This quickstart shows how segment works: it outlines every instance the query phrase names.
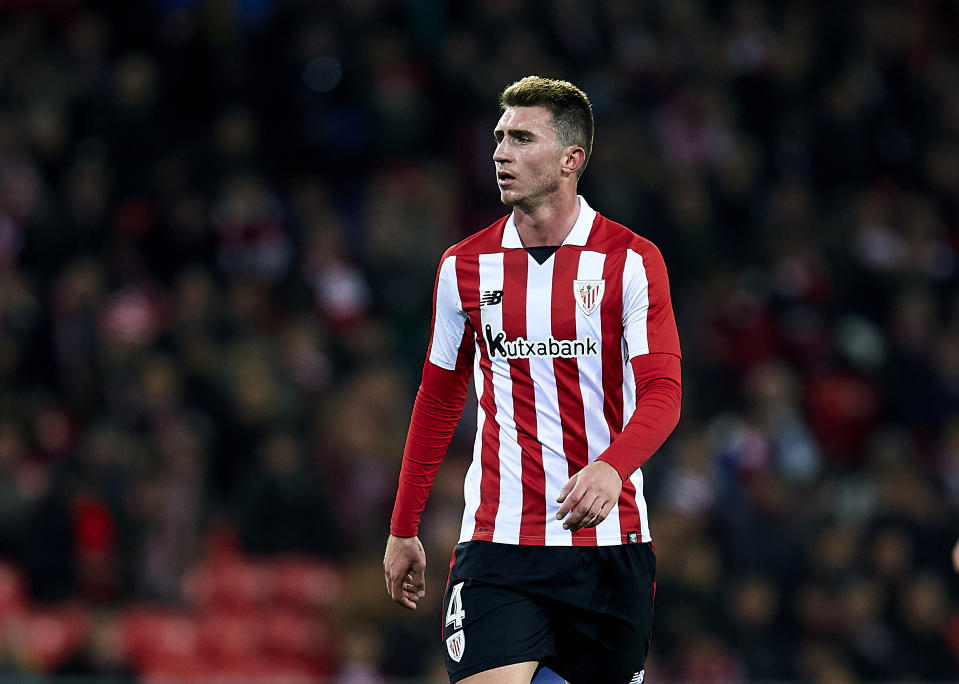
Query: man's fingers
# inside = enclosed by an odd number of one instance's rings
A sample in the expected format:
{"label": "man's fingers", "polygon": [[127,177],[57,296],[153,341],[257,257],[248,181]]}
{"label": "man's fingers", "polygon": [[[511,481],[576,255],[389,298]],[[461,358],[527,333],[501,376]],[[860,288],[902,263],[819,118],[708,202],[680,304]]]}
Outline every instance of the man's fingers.
{"label": "man's fingers", "polygon": [[424,574],[421,569],[419,573],[414,569],[403,578],[401,592],[395,600],[405,607],[414,610],[416,609],[418,601],[425,595],[425,584],[422,579],[419,581],[413,578],[418,574],[422,576]]}
{"label": "man's fingers", "polygon": [[593,513],[584,526],[585,527],[595,527],[606,519],[612,507],[611,503],[605,502],[597,513]]}
{"label": "man's fingers", "polygon": [[398,600],[402,593],[403,576],[398,574],[394,576],[392,575],[387,577],[388,592],[393,600]]}
{"label": "man's fingers", "polygon": [[557,512],[556,516],[557,520],[563,519],[574,507],[578,503],[580,496],[575,487],[576,475],[566,483],[566,484],[557,500],[561,505]]}
{"label": "man's fingers", "polygon": [[417,596],[420,597],[425,596],[426,585],[425,580],[425,567],[417,565],[413,567],[408,577],[409,582],[415,591]]}
{"label": "man's fingers", "polygon": [[389,572],[386,577],[387,589],[391,599],[408,608],[415,608],[415,602],[425,595],[425,570],[421,567],[409,569],[405,574]]}
{"label": "man's fingers", "polygon": [[567,529],[575,530],[579,529],[595,527],[606,519],[612,507],[612,503],[608,501],[603,501],[598,495],[594,500],[592,505],[587,508],[584,508],[582,514],[576,517],[576,511],[569,517]]}
{"label": "man's fingers", "polygon": [[577,479],[577,475],[573,475],[567,482],[562,489],[560,494],[557,499],[557,503],[564,503],[564,501],[575,486]]}
{"label": "man's fingers", "polygon": [[557,520],[561,520],[573,509],[575,504],[577,500],[572,497],[567,497],[558,510],[556,514]]}
{"label": "man's fingers", "polygon": [[425,596],[425,578],[418,580],[415,579],[412,573],[406,576],[403,588],[413,596],[416,597],[417,600]]}
{"label": "man's fingers", "polygon": [[567,519],[564,523],[564,529],[575,530],[582,528],[591,517],[594,507],[598,509],[596,497],[591,497],[588,495],[580,499]]}
{"label": "man's fingers", "polygon": [[417,595],[417,590],[406,580],[409,576],[405,578],[402,576],[398,577],[395,582],[390,584],[389,591],[392,600],[409,609],[416,610],[416,602],[420,599]]}

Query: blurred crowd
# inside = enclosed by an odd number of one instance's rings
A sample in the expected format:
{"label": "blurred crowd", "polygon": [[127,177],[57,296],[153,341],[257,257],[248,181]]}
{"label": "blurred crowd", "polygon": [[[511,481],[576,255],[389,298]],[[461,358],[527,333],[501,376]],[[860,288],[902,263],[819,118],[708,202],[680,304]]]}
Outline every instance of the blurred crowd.
{"label": "blurred crowd", "polygon": [[[684,407],[680,428],[644,469],[659,563],[655,634],[647,673],[654,681],[855,680],[954,680],[959,676],[959,589],[949,554],[959,532],[959,33],[959,3],[944,0],[860,2],[636,0],[168,0],[109,2],[0,0],[0,556],[26,579],[30,606],[76,605],[101,619],[134,606],[188,606],[192,573],[219,552],[247,560],[313,558],[329,563],[342,579],[341,591],[315,609],[336,634],[322,674],[354,684],[443,677],[438,628],[448,552],[457,538],[475,407],[470,404],[427,507],[421,535],[430,558],[428,597],[412,615],[388,601],[380,564],[409,414],[425,353],[435,268],[444,248],[505,214],[497,201],[491,159],[499,90],[528,73],[567,78],[590,94],[596,115],[596,147],[580,190],[598,211],[658,243],[666,258],[684,353]],[[121,638],[90,640],[94,656],[31,664],[7,631],[0,642],[3,670],[137,675]]]}

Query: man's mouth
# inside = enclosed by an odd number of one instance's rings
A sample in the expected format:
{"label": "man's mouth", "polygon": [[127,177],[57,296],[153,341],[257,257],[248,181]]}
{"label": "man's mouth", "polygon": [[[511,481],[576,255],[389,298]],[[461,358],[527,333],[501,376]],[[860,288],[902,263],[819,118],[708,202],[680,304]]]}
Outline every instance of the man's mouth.
{"label": "man's mouth", "polygon": [[511,184],[515,181],[515,177],[511,174],[506,172],[501,171],[497,173],[498,183],[501,186],[507,186]]}

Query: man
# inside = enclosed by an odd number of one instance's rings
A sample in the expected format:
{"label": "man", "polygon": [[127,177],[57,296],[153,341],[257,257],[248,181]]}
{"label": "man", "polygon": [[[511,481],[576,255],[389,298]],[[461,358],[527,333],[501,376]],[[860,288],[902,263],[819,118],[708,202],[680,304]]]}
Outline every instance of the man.
{"label": "man", "polygon": [[680,351],[664,263],[655,245],[596,213],[577,192],[577,184],[589,158],[593,135],[592,109],[586,94],[568,82],[529,76],[507,87],[500,99],[502,114],[493,132],[496,143],[493,158],[501,200],[512,213],[449,249],[441,260],[435,288],[431,341],[409,429],[384,563],[387,587],[392,599],[412,610],[425,594],[425,554],[416,532],[434,477],[460,417],[472,374],[479,402],[474,458],[465,481],[465,511],[444,600],[443,620],[447,667],[451,682],[527,684],[544,664],[575,684],[642,682],[651,631],[655,567],[639,466],[657,450],[678,422],[680,403]]}

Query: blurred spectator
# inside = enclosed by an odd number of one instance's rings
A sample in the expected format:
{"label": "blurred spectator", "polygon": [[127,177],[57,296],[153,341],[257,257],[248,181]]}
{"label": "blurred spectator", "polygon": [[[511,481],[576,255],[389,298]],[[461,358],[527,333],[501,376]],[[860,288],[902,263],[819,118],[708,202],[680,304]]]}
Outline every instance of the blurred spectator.
{"label": "blurred spectator", "polygon": [[[949,556],[959,532],[959,100],[959,11],[954,3],[664,2],[534,2],[270,1],[237,2],[31,3],[13,0],[0,4],[0,553],[28,579],[17,591],[0,582],[0,607],[16,604],[19,617],[4,632],[0,669],[13,677],[55,669],[27,648],[28,617],[48,602],[67,602],[99,617],[75,644],[42,629],[64,675],[139,677],[149,664],[126,656],[123,611],[152,600],[181,611],[174,644],[186,649],[196,610],[184,579],[210,555],[253,553],[265,564],[287,552],[323,554],[352,580],[314,621],[337,620],[323,672],[354,682],[436,676],[435,622],[446,569],[431,566],[429,605],[410,620],[391,611],[377,567],[425,339],[436,263],[447,246],[503,215],[493,192],[489,114],[503,85],[532,72],[585,84],[602,131],[582,191],[603,214],[619,216],[661,246],[668,265],[684,349],[684,413],[677,435],[650,462],[649,497],[659,560],[656,626],[648,674],[652,679],[842,681],[959,678],[959,600]],[[451,448],[422,524],[431,545],[452,544],[471,445],[458,438]]]}
{"label": "blurred spectator", "polygon": [[338,529],[326,512],[325,503],[330,495],[316,483],[316,474],[309,469],[302,446],[295,435],[279,432],[266,437],[260,448],[258,462],[244,473],[236,493],[237,522],[243,546],[249,552],[263,555],[298,552],[303,553],[328,552],[337,547]]}

